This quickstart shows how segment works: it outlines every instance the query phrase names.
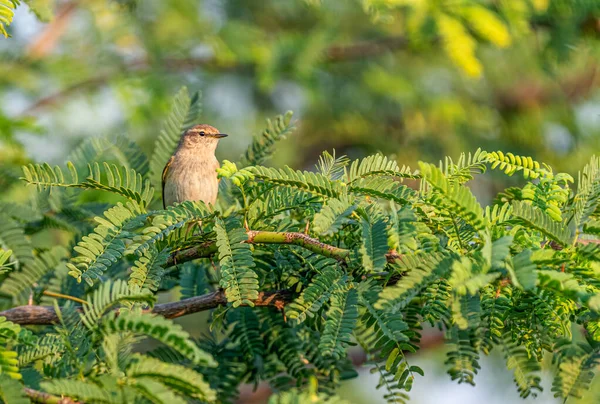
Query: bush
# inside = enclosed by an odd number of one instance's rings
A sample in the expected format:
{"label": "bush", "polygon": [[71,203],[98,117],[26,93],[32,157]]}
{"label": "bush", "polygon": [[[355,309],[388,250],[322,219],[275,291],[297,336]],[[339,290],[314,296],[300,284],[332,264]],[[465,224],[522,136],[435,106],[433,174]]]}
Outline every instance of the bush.
{"label": "bush", "polygon": [[[198,118],[197,97],[189,97],[185,88],[177,96],[152,158],[148,159],[135,144],[123,138],[84,141],[65,168],[31,164],[24,168],[24,180],[40,189],[32,206],[3,202],[0,224],[2,291],[6,311],[2,312],[0,393],[7,403],[65,397],[88,402],[231,402],[240,384],[266,381],[276,393],[272,401],[335,400],[340,381],[357,376],[347,351],[357,344],[365,351],[389,402],[405,402],[416,376],[424,374],[406,355],[418,350],[424,324],[442,329],[450,349],[445,363],[451,379],[474,385],[481,353],[501,349],[522,398],[538,393],[542,358],[552,355],[554,372],[553,392],[560,398],[580,397],[589,386],[599,359],[600,249],[596,235],[600,233],[600,160],[593,158],[576,180],[528,157],[479,150],[436,165],[422,162],[416,171],[379,154],[355,161],[324,152],[314,172],[263,167],[277,140],[292,132],[291,113],[275,118],[236,163],[225,161],[220,169],[220,199],[215,207],[198,202],[187,202],[162,210],[157,173],[182,131]],[[525,177],[524,186],[505,189],[484,209],[466,184],[489,168]],[[208,335],[197,340],[170,319],[210,309]],[[159,347],[141,354],[135,345],[147,336],[160,342]],[[157,294],[166,292],[175,302],[156,304]],[[39,243],[49,234],[53,235],[52,247]]]}

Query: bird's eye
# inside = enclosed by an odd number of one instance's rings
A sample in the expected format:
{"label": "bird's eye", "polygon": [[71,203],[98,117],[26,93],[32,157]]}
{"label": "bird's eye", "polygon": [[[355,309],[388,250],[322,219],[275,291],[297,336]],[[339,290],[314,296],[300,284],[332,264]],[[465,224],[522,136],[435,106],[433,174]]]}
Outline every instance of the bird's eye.
{"label": "bird's eye", "polygon": [[204,131],[200,131],[199,134],[201,136],[205,136],[205,132]]}

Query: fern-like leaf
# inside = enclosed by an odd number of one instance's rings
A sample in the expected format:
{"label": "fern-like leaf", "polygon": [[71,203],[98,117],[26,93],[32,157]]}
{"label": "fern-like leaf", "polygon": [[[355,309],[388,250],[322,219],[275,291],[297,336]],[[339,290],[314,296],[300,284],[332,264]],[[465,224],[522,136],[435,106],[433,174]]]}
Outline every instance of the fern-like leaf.
{"label": "fern-like leaf", "polygon": [[330,236],[338,232],[341,227],[350,221],[349,217],[358,206],[349,198],[345,197],[329,199],[319,212],[314,216],[312,230],[318,234],[326,236]]}
{"label": "fern-like leaf", "polygon": [[170,249],[166,248],[161,251],[157,251],[152,249],[145,251],[143,255],[137,259],[131,269],[131,272],[128,283],[131,290],[138,293],[145,288],[155,292],[158,290],[162,278],[164,274],[164,267],[170,255]]}
{"label": "fern-like leaf", "polygon": [[236,221],[229,221],[230,227],[226,228],[225,224],[222,220],[218,219],[215,223],[215,231],[217,235],[217,244],[221,269],[221,278],[220,283],[225,292],[228,302],[232,303],[233,307],[237,307],[243,304],[253,306],[253,301],[258,298],[258,278],[254,270],[254,261],[250,249],[250,245],[244,242],[249,238],[244,229],[238,224],[235,229]]}
{"label": "fern-like leaf", "polygon": [[145,377],[155,379],[181,394],[205,401],[211,402],[216,400],[216,394],[204,379],[202,375],[191,369],[180,365],[168,364],[156,359],[146,356],[135,354],[125,373],[130,377],[136,378]]}
{"label": "fern-like leaf", "polygon": [[10,263],[7,263],[10,258],[12,254],[12,250],[5,250],[0,248],[0,274],[3,274],[11,270],[10,266]]}
{"label": "fern-like leaf", "polygon": [[537,229],[550,238],[564,246],[567,246],[571,244],[573,236],[569,227],[555,221],[550,218],[547,214],[537,207],[530,205],[523,201],[516,201],[512,203],[513,209],[513,215],[517,217],[527,224]]}
{"label": "fern-like leaf", "polygon": [[73,162],[78,171],[86,168],[89,162],[100,161],[113,161],[119,165],[134,170],[144,178],[147,177],[149,170],[149,163],[147,157],[138,144],[125,135],[115,135],[117,136],[95,137],[90,137],[86,139],[69,154],[68,160]]}
{"label": "fern-like leaf", "polygon": [[345,167],[349,164],[350,160],[345,156],[336,157],[335,149],[333,150],[333,154],[329,154],[326,150],[319,158],[318,164],[316,166],[318,172],[324,175],[332,180],[342,180],[345,172]]}
{"label": "fern-like leaf", "polygon": [[421,162],[419,164],[421,173],[427,182],[440,192],[442,198],[449,203],[451,209],[463,217],[465,221],[478,230],[484,228],[486,224],[484,219],[483,210],[475,197],[467,187],[458,183],[449,181],[445,176],[440,169],[432,164],[428,164]]}
{"label": "fern-like leaf", "polygon": [[25,236],[23,227],[13,219],[0,213],[0,244],[1,246],[12,250],[12,257],[16,265],[17,269],[32,263],[34,259],[32,252],[32,247],[29,239]]}
{"label": "fern-like leaf", "polygon": [[362,258],[362,264],[365,270],[371,272],[380,272],[384,270],[386,265],[386,254],[388,251],[387,235],[385,222],[381,219],[374,219],[373,223],[369,220],[363,218],[361,221],[362,233],[362,244],[360,250]]}
{"label": "fern-like leaf", "polygon": [[114,313],[106,317],[102,323],[102,330],[107,334],[125,332],[131,332],[148,336],[153,338],[176,350],[195,364],[202,364],[206,366],[216,366],[217,364],[211,355],[201,350],[190,338],[189,334],[179,325],[170,320],[163,317],[145,313],[137,313],[129,311],[129,312]]}
{"label": "fern-like leaf", "polygon": [[90,381],[62,379],[54,379],[49,381],[45,381],[41,383],[41,387],[46,391],[52,394],[61,395],[80,400],[84,402],[107,403],[113,403],[117,401],[112,396],[110,391],[97,384]]}
{"label": "fern-like leaf", "polygon": [[343,273],[336,263],[334,259],[329,259],[329,265],[324,268],[324,271],[314,276],[309,286],[304,289],[298,298],[296,298],[293,302],[286,306],[286,314],[288,318],[296,323],[301,323],[306,320],[307,316],[312,317],[316,315],[324,304],[329,300],[332,294],[341,286],[341,282],[344,281]]}
{"label": "fern-like leaf", "polygon": [[539,176],[552,178],[552,171],[548,166],[541,167],[538,162],[527,156],[520,156],[509,153],[504,153],[500,151],[487,153],[487,161],[491,164],[491,168],[494,169],[498,168],[510,176],[521,170],[525,178],[528,179],[535,179],[541,177]]}
{"label": "fern-like leaf", "polygon": [[[212,215],[209,209],[203,201],[186,201],[175,206],[170,206],[166,211],[161,211],[152,218],[152,224],[143,229],[142,234],[133,237],[133,243],[127,248],[127,253],[135,252],[139,257],[157,243],[165,239],[173,233],[180,229],[187,227],[186,232],[191,233],[193,226]],[[182,240],[178,239],[178,243],[177,248],[182,248],[181,244]]]}
{"label": "fern-like leaf", "polygon": [[60,246],[56,246],[51,249],[40,254],[28,265],[20,270],[11,272],[0,286],[0,292],[12,296],[14,300],[23,303],[26,301],[33,285],[40,281],[41,278],[56,268],[61,261],[67,257],[68,253],[64,247]]}
{"label": "fern-like leaf", "polygon": [[409,167],[405,166],[399,167],[396,161],[392,160],[385,156],[377,154],[377,155],[368,156],[361,160],[356,160],[351,163],[347,176],[348,183],[352,183],[359,179],[371,176],[382,175],[404,178],[417,178],[417,175],[412,173]]}
{"label": "fern-like leaf", "polygon": [[14,14],[14,11],[19,4],[20,4],[20,0],[0,0],[0,32],[6,39],[10,36],[6,30],[6,27],[10,25],[12,22]]}
{"label": "fern-like leaf", "polygon": [[376,198],[393,201],[401,205],[404,205],[409,202],[413,201],[416,197],[416,192],[410,188],[397,182],[393,182],[379,177],[369,177],[367,178],[360,178],[351,183],[348,187],[349,192],[356,194],[370,196]]}
{"label": "fern-like leaf", "polygon": [[556,374],[554,378],[552,390],[555,397],[559,397],[566,401],[570,397],[581,399],[586,391],[589,390],[592,381],[595,375],[595,371],[600,363],[600,353],[595,349],[586,344],[582,343],[577,344],[567,340],[560,340],[556,345],[556,350],[558,353],[558,361]]}
{"label": "fern-like leaf", "polygon": [[82,323],[91,330],[95,329],[101,318],[112,309],[121,304],[131,307],[133,303],[138,302],[148,304],[153,304],[155,300],[154,296],[148,293],[132,293],[126,282],[122,280],[118,280],[113,283],[109,281],[99,286],[87,299],[87,304],[83,305],[83,312],[81,316]]}
{"label": "fern-like leaf", "polygon": [[358,319],[358,311],[357,307],[358,301],[358,293],[353,287],[346,291],[337,291],[332,295],[330,307],[327,313],[327,319],[325,323],[325,327],[319,343],[319,349],[324,356],[332,356],[337,360],[346,356],[346,347],[350,342],[352,332]]}
{"label": "fern-like leaf", "polygon": [[512,340],[509,332],[505,332],[503,338],[504,339],[503,346],[507,363],[507,368],[513,371],[514,379],[521,397],[525,398],[531,395],[536,398],[538,392],[542,392],[541,381],[539,374],[541,367],[536,358],[529,355],[526,349]]}
{"label": "fern-like leaf", "polygon": [[101,166],[98,162],[88,165],[88,176],[80,182],[78,173],[73,163],[68,162],[67,167],[70,175],[65,174],[59,166],[52,167],[47,164],[31,164],[23,166],[24,180],[28,183],[36,186],[40,192],[55,187],[78,188],[92,190],[104,190],[122,196],[144,207],[150,203],[153,197],[154,191],[148,180],[144,180],[141,175],[131,168],[121,167],[104,162]]}
{"label": "fern-like leaf", "polygon": [[296,171],[286,166],[285,168],[279,169],[256,166],[247,168],[254,174],[256,178],[275,185],[289,187],[305,191],[325,198],[332,197],[339,197],[341,193],[341,184],[337,181],[332,181],[325,176],[319,173]]}
{"label": "fern-like leaf", "polygon": [[268,118],[266,123],[267,127],[260,135],[254,136],[252,142],[241,159],[241,166],[244,167],[254,165],[262,165],[272,155],[274,144],[278,141],[284,139],[296,130],[291,121],[293,113],[290,110],[283,115],[279,115],[272,121]]}
{"label": "fern-like leaf", "polygon": [[126,246],[124,240],[134,235],[125,229],[126,224],[142,213],[142,209],[136,203],[130,202],[125,205],[120,203],[104,212],[104,217],[96,217],[95,221],[100,224],[88,236],[84,236],[74,249],[78,253],[68,265],[71,275],[79,281],[84,280],[91,286],[95,280],[100,280],[106,270],[123,256]]}
{"label": "fern-like leaf", "polygon": [[0,401],[6,404],[27,404],[31,403],[30,399],[26,395],[22,383],[12,378],[7,375],[2,374],[0,377]]}
{"label": "fern-like leaf", "polygon": [[9,321],[7,321],[5,317],[0,317],[0,374],[4,374],[14,379],[20,380],[22,377],[19,371],[17,352],[13,351],[8,345],[9,342],[16,340],[21,330],[20,326]]}
{"label": "fern-like leaf", "polygon": [[427,287],[431,281],[448,274],[454,259],[445,256],[441,253],[423,254],[404,255],[393,263],[397,272],[403,275],[402,280],[395,285],[386,287],[382,290],[377,301],[373,306],[378,309],[384,309],[392,311],[405,306],[409,301],[423,289]]}

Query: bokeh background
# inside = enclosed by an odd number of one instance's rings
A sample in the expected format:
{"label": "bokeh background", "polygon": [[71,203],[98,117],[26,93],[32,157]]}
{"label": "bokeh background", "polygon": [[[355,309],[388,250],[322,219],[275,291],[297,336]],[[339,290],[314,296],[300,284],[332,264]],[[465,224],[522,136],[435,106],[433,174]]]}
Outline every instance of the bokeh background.
{"label": "bokeh background", "polygon": [[[575,174],[592,154],[600,152],[600,0],[117,0],[29,0],[18,6],[7,38],[0,37],[0,200],[28,197],[19,179],[21,164],[31,161],[62,163],[71,149],[85,138],[125,133],[150,153],[173,96],[182,85],[202,92],[203,120],[232,135],[219,147],[218,158],[236,159],[254,135],[264,129],[264,119],[293,109],[298,131],[279,145],[271,165],[311,169],[323,149],[357,158],[379,151],[394,156],[400,163],[415,166],[418,160],[435,161],[479,148],[528,155],[559,170]],[[412,359],[426,370],[426,377],[416,381],[412,403],[521,403],[500,355],[485,359],[475,387],[455,385],[445,373],[443,345],[435,342]],[[364,368],[359,379],[345,384],[343,395],[354,403],[383,403],[382,393],[374,390],[378,380]],[[481,202],[486,203],[502,188],[521,181],[489,174],[472,186]],[[185,319],[185,327],[202,331],[202,316]],[[539,403],[554,403],[548,382]],[[262,396],[244,392],[243,402],[260,402]]]}

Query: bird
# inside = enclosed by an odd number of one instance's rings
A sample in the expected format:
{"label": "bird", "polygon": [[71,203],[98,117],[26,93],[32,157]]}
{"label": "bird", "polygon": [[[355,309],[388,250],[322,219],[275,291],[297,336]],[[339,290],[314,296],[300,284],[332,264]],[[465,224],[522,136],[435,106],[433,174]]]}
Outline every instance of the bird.
{"label": "bird", "polygon": [[219,162],[214,155],[220,139],[229,135],[220,132],[217,128],[206,124],[198,124],[183,132],[177,147],[162,172],[162,186],[163,206],[164,210],[169,206],[186,201],[202,201],[208,204],[215,204],[217,197],[219,180],[216,171],[219,167]]}

